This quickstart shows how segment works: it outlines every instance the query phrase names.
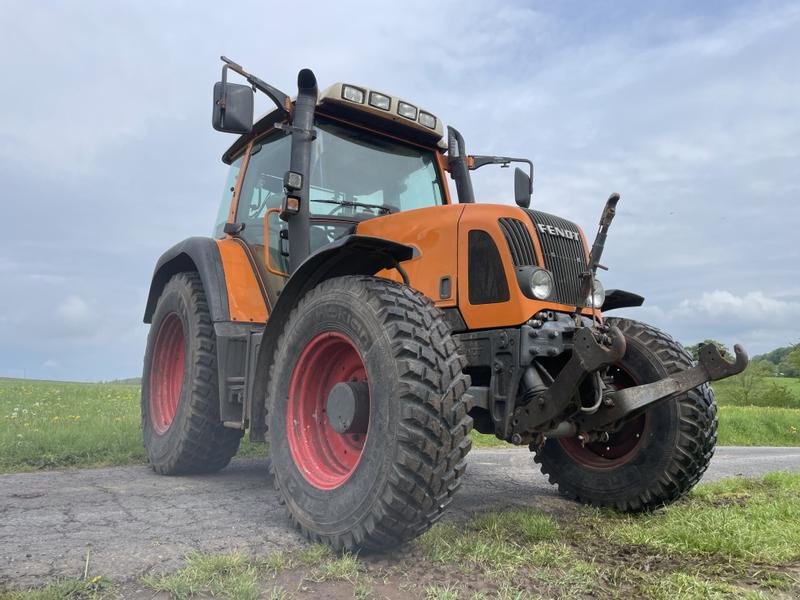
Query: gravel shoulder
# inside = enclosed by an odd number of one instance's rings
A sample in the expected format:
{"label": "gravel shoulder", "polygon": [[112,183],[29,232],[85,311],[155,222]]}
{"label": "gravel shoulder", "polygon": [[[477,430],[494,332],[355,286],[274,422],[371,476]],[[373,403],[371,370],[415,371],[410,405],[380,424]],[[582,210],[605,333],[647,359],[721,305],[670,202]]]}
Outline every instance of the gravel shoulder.
{"label": "gravel shoulder", "polygon": [[[59,578],[82,576],[88,551],[90,574],[99,574],[118,582],[152,570],[169,571],[179,567],[185,554],[194,551],[218,553],[237,551],[263,553],[296,547],[304,542],[291,528],[282,506],[278,503],[264,459],[240,459],[216,475],[176,477],[161,477],[145,466],[0,475],[0,588],[38,586]],[[572,510],[574,504],[560,497],[537,470],[527,449],[476,449],[470,454],[467,475],[445,520],[461,519],[472,513],[515,506],[533,507],[552,514]],[[777,470],[800,471],[800,448],[750,447],[720,447],[703,481],[733,476],[755,476]]]}

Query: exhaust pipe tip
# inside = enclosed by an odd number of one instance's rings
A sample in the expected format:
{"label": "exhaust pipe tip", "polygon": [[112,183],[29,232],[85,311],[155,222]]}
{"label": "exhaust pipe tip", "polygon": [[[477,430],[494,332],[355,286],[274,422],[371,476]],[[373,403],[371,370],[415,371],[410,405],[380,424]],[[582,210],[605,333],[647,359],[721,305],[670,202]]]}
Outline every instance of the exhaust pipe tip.
{"label": "exhaust pipe tip", "polygon": [[306,94],[314,96],[316,99],[317,93],[317,80],[312,70],[310,69],[303,69],[299,71],[297,79],[298,92],[305,95]]}

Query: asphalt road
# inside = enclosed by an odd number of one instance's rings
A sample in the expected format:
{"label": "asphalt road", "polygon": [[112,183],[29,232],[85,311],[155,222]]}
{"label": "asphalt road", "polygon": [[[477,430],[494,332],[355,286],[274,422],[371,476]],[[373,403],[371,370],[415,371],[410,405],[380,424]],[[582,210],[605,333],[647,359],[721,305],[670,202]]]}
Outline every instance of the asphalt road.
{"label": "asphalt road", "polygon": [[[290,527],[282,506],[278,502],[263,459],[242,459],[215,475],[182,477],[160,477],[144,466],[4,475],[0,477],[0,588],[40,585],[57,578],[82,576],[88,550],[90,575],[100,574],[118,582],[152,569],[167,570],[177,568],[188,551],[231,552],[235,550],[264,553],[296,546],[303,541]],[[539,472],[526,449],[477,449],[472,451],[465,481],[446,517],[452,519],[478,511],[516,506],[535,507],[551,513],[568,511],[575,505],[561,498]],[[800,471],[800,448],[767,448],[719,447],[703,481],[738,475],[754,476],[775,470]]]}

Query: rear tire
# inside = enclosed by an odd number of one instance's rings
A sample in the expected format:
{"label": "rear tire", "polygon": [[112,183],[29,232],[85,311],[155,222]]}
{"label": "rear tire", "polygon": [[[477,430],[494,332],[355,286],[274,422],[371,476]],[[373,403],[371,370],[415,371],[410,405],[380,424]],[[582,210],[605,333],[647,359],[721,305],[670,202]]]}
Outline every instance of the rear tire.
{"label": "rear tire", "polygon": [[215,336],[202,283],[195,272],[175,274],[166,285],[158,301],[151,323],[145,356],[142,383],[141,409],[144,444],[149,461],[155,471],[165,475],[213,472],[225,467],[238,450],[243,431],[223,427],[219,417],[219,399]]}
{"label": "rear tire", "polygon": [[[549,439],[536,451],[535,459],[550,482],[557,485],[561,493],[580,502],[630,512],[648,510],[673,502],[685,494],[700,480],[712,457],[716,441],[717,417],[713,392],[707,383],[683,395],[660,402],[622,428],[608,443],[581,444],[575,439]],[[615,367],[622,378],[628,378],[628,385],[639,385],[655,381],[692,366],[692,359],[679,343],[654,327],[630,319],[608,318],[606,323],[618,326],[626,338],[627,348],[624,358]]]}
{"label": "rear tire", "polygon": [[[461,372],[465,365],[441,313],[427,298],[404,285],[373,277],[347,276],[324,281],[305,295],[288,319],[272,366],[268,414],[271,466],[277,487],[293,521],[310,540],[327,543],[337,549],[379,549],[403,543],[423,533],[439,518],[460,484],[471,443],[469,433],[473,423],[462,397],[469,385],[469,377]],[[367,383],[368,396],[360,396],[366,421],[359,433],[336,433],[325,411],[328,392],[334,385]]]}

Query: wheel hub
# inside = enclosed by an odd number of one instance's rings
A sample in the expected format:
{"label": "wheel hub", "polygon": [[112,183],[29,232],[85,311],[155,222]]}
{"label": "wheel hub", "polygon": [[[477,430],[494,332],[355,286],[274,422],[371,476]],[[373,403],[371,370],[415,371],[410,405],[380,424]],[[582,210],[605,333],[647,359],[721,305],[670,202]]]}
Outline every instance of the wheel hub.
{"label": "wheel hub", "polygon": [[[576,438],[559,438],[559,442],[566,453],[579,463],[590,468],[601,469],[607,469],[619,467],[634,458],[638,452],[646,432],[648,415],[644,413],[632,419],[615,432],[605,432],[602,436],[586,442],[581,441]],[[619,366],[615,365],[608,370],[613,381],[612,385],[616,389],[624,389],[638,384],[634,378]]]}
{"label": "wheel hub", "polygon": [[331,425],[335,431],[341,434],[361,434],[366,433],[369,414],[369,390],[366,382],[351,381],[336,383],[328,395],[326,411]]}

